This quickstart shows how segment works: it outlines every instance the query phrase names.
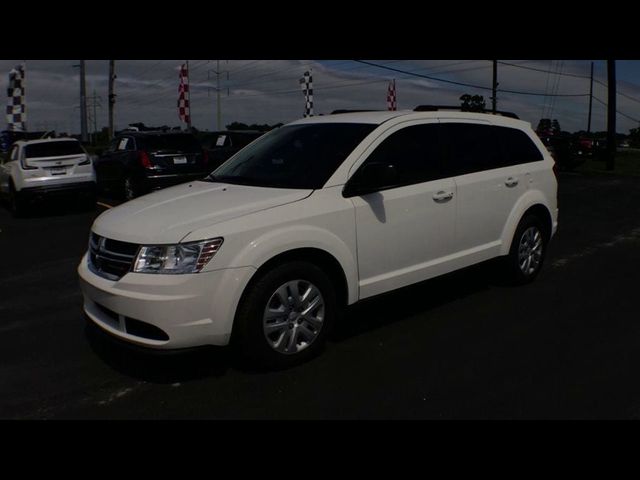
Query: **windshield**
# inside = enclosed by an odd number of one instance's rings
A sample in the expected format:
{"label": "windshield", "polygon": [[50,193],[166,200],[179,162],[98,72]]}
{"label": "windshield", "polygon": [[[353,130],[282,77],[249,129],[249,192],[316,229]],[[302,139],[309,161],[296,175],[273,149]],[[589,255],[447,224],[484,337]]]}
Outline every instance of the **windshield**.
{"label": "windshield", "polygon": [[278,188],[311,189],[318,189],[322,187],[339,166],[353,150],[377,125],[348,123],[294,125],[281,127],[268,133],[241,151],[218,168],[205,180],[209,181]]}
{"label": "windshield", "polygon": [[140,136],[137,141],[141,144],[141,148],[152,151],[158,151],[162,150],[188,152],[199,152],[200,148],[201,148],[197,140],[193,135],[187,134],[168,134],[164,135],[150,135]]}
{"label": "windshield", "polygon": [[26,158],[35,158],[50,157],[83,154],[84,152],[79,142],[75,141],[55,141],[51,142],[48,142],[32,144],[25,147],[25,154]]}

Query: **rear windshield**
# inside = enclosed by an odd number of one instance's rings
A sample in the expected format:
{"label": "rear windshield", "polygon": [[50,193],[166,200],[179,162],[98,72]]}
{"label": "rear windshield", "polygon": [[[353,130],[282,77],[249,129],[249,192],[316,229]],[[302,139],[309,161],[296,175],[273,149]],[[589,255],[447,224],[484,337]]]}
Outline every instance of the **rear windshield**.
{"label": "rear windshield", "polygon": [[26,158],[34,158],[49,157],[73,155],[81,154],[85,153],[79,142],[73,141],[58,141],[56,142],[49,142],[27,145],[25,149],[25,154]]}
{"label": "rear windshield", "polygon": [[201,148],[197,140],[193,135],[185,134],[172,134],[170,135],[153,135],[138,137],[136,140],[140,149],[155,151],[165,150],[169,151],[192,152],[198,152]]}

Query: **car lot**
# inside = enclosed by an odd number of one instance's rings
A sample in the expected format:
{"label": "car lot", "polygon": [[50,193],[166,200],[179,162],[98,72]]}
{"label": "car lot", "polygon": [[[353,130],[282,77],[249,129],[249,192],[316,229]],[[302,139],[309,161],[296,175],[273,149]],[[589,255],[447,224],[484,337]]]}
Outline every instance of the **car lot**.
{"label": "car lot", "polygon": [[350,309],[346,320],[338,326],[323,356],[299,367],[277,372],[259,372],[246,369],[225,349],[213,349],[180,356],[151,357],[116,347],[85,325],[75,269],[86,247],[91,221],[105,206],[91,212],[77,210],[71,205],[52,204],[36,217],[13,220],[6,208],[0,209],[0,249],[3,253],[0,277],[0,418],[58,419],[81,418],[332,419],[585,418],[640,418],[640,384],[636,381],[640,359],[640,327],[635,299],[640,277],[640,182],[632,177],[561,175],[559,191],[560,227],[540,276],[533,284],[522,287],[505,287],[489,265],[477,266],[367,301]]}

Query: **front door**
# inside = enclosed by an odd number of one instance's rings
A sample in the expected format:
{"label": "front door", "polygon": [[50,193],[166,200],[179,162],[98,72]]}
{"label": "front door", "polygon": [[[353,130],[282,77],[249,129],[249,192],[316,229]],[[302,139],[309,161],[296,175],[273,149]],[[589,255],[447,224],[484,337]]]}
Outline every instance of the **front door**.
{"label": "front door", "polygon": [[357,180],[359,173],[365,171],[368,165],[379,164],[395,170],[395,178],[382,183],[376,191],[351,198],[355,208],[360,298],[364,298],[423,280],[442,273],[447,269],[446,258],[450,253],[454,233],[456,196],[454,180],[442,177],[440,146],[438,137],[439,123],[417,124],[413,123],[407,126],[396,126],[371,146],[371,152],[350,181]]}

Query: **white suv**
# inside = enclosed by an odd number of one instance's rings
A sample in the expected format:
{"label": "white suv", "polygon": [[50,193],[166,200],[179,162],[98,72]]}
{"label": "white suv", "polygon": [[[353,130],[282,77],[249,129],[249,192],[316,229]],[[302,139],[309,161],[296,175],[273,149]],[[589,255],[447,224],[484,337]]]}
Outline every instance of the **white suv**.
{"label": "white suv", "polygon": [[54,139],[45,139],[15,142],[10,151],[7,160],[0,165],[0,193],[9,199],[10,205],[14,214],[21,214],[30,201],[53,194],[66,193],[81,194],[95,205],[96,178],[91,159],[77,140],[72,138],[60,138]]}
{"label": "white suv", "polygon": [[79,266],[86,315],[111,335],[142,346],[165,349],[234,343],[250,358],[273,366],[285,366],[311,357],[321,349],[329,329],[344,305],[496,257],[504,256],[505,270],[516,283],[529,282],[540,272],[547,244],[557,228],[557,186],[553,160],[527,122],[496,115],[437,111],[424,112],[398,111],[349,113],[308,118],[277,128],[240,151],[206,178],[147,195],[103,213],[93,224],[88,251]]}

